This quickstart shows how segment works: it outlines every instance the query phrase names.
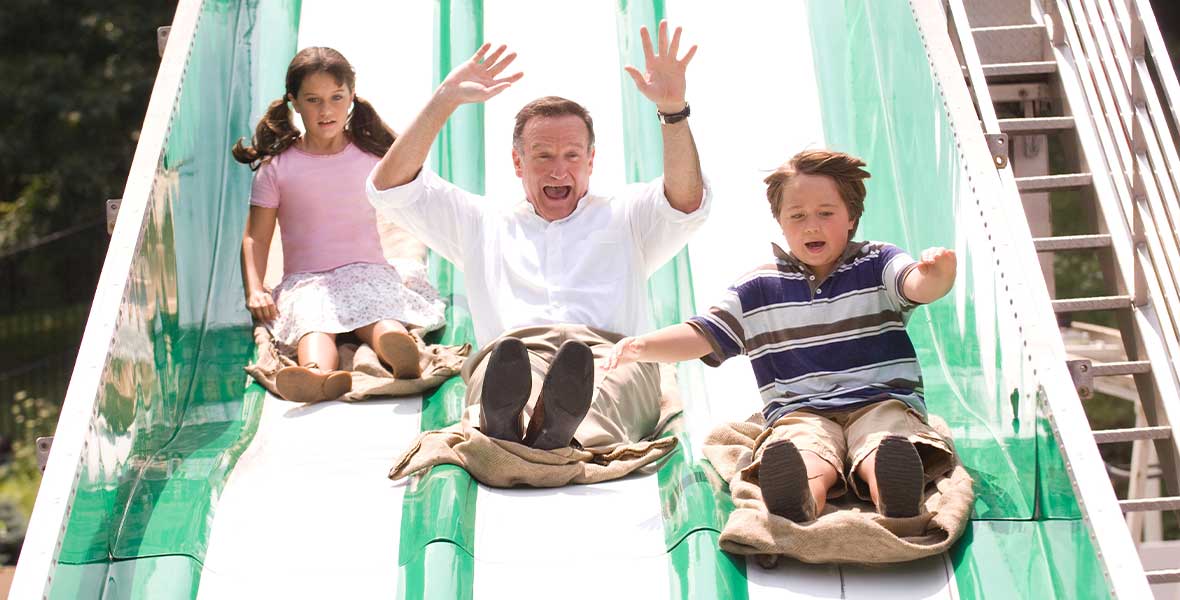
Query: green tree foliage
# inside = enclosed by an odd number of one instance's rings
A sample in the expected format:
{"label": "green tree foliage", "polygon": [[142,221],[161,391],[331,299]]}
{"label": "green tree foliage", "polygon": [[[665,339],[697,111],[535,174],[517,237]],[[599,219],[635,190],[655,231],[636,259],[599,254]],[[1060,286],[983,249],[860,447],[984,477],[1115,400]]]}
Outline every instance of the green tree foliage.
{"label": "green tree foliage", "polygon": [[104,199],[121,195],[159,61],[156,44],[156,27],[169,24],[176,7],[176,0],[5,0],[0,6],[0,75],[9,118],[0,119],[0,252],[20,246],[42,235],[104,218]]}

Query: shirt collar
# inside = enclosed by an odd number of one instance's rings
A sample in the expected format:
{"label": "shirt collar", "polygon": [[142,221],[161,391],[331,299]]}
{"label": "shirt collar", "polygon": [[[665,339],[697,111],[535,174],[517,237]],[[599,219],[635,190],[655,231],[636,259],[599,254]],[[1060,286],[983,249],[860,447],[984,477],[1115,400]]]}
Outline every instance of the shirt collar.
{"label": "shirt collar", "polygon": [[[797,258],[788,250],[784,250],[778,243],[772,242],[772,251],[777,260],[789,264],[809,273],[813,273],[811,267]],[[869,243],[867,241],[857,242],[853,241],[849,241],[833,268],[832,273],[835,273],[838,268],[860,254],[861,250]]]}
{"label": "shirt collar", "polygon": [[535,207],[528,201],[527,197],[521,198],[517,203],[514,210],[518,213],[525,215],[538,221],[546,224],[551,223],[558,224],[572,220],[582,212],[591,199],[592,195],[588,190],[579,200],[571,214],[564,218],[553,221],[547,221],[540,215],[536,211]]}

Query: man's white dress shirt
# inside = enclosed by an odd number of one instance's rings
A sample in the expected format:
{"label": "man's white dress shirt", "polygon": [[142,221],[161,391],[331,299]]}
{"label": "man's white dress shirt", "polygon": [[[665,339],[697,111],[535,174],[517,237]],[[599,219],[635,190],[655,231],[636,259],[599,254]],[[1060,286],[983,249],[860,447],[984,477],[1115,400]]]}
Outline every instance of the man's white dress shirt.
{"label": "man's white dress shirt", "polygon": [[371,175],[366,184],[368,195],[379,216],[400,225],[464,272],[469,304],[478,344],[484,346],[508,330],[526,326],[566,323],[583,324],[626,335],[638,335],[652,328],[646,285],[647,278],[677,253],[706,218],[712,198],[706,181],[702,206],[688,215],[673,208],[665,197],[662,176],[649,183],[630,185],[612,197],[587,193],[568,217],[550,222],[540,217],[526,199],[503,203],[462,190],[424,167],[413,181],[387,190],[376,190]]}

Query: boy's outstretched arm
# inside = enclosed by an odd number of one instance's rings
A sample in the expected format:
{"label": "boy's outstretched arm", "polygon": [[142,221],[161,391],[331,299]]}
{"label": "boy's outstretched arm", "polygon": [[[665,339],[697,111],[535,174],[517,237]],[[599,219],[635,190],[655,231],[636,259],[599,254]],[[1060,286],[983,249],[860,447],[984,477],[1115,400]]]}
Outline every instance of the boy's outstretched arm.
{"label": "boy's outstretched arm", "polygon": [[940,298],[950,290],[955,280],[957,267],[957,260],[954,250],[940,247],[933,247],[923,251],[917,267],[911,270],[903,283],[903,292],[906,298],[918,303],[929,303]]}
{"label": "boy's outstretched arm", "polygon": [[637,337],[627,337],[617,342],[612,351],[603,364],[603,369],[610,370],[622,365],[635,362],[677,362],[702,357],[712,352],[711,346],[701,333],[689,325],[681,323]]}
{"label": "boy's outstretched arm", "polygon": [[515,60],[515,53],[505,54],[506,47],[502,45],[488,55],[492,45],[485,43],[472,58],[456,67],[439,86],[427,104],[406,129],[394,142],[373,173],[373,184],[379,191],[407,184],[416,177],[428,155],[431,145],[452,113],[462,104],[483,102],[500,93],[523,76],[521,72],[501,77],[502,72]]}

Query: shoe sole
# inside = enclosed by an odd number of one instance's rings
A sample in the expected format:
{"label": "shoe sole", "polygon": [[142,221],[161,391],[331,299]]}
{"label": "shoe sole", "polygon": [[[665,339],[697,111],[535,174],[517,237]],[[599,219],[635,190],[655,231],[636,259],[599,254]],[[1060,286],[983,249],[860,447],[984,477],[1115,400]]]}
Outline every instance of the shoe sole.
{"label": "shoe sole", "polygon": [[806,466],[801,454],[792,442],[784,441],[768,447],[762,453],[759,471],[759,484],[763,498],[769,512],[800,524],[815,519],[806,508],[811,495]]}
{"label": "shoe sole", "polygon": [[380,359],[389,365],[395,378],[400,379],[412,379],[421,377],[420,358],[420,351],[414,339],[409,334],[398,332],[387,332],[376,339],[376,351]]}
{"label": "shoe sole", "polygon": [[344,371],[333,371],[326,375],[322,387],[324,396],[326,400],[334,400],[350,392],[352,387],[352,376],[350,372]]}
{"label": "shoe sole", "polygon": [[304,367],[286,367],[277,372],[275,384],[280,396],[289,401],[301,403],[313,403],[323,400],[323,385],[325,376],[314,372]]}
{"label": "shoe sole", "polygon": [[924,489],[923,480],[924,474],[921,459],[914,445],[906,439],[893,436],[884,439],[878,447],[874,471],[877,479],[879,503],[879,511],[883,516],[895,518],[905,518],[917,516],[920,512]]}
{"label": "shoe sole", "polygon": [[481,391],[481,430],[487,437],[517,442],[521,441],[521,430],[520,415],[528,401],[531,388],[531,366],[526,347],[520,339],[508,338],[498,343],[489,356]]}
{"label": "shoe sole", "polygon": [[589,411],[593,393],[594,365],[593,353],[586,344],[578,342],[567,342],[561,346],[543,382],[539,403],[544,403],[544,418],[536,439],[529,441],[532,447],[544,450],[552,450],[568,447],[571,443],[575,432]]}

